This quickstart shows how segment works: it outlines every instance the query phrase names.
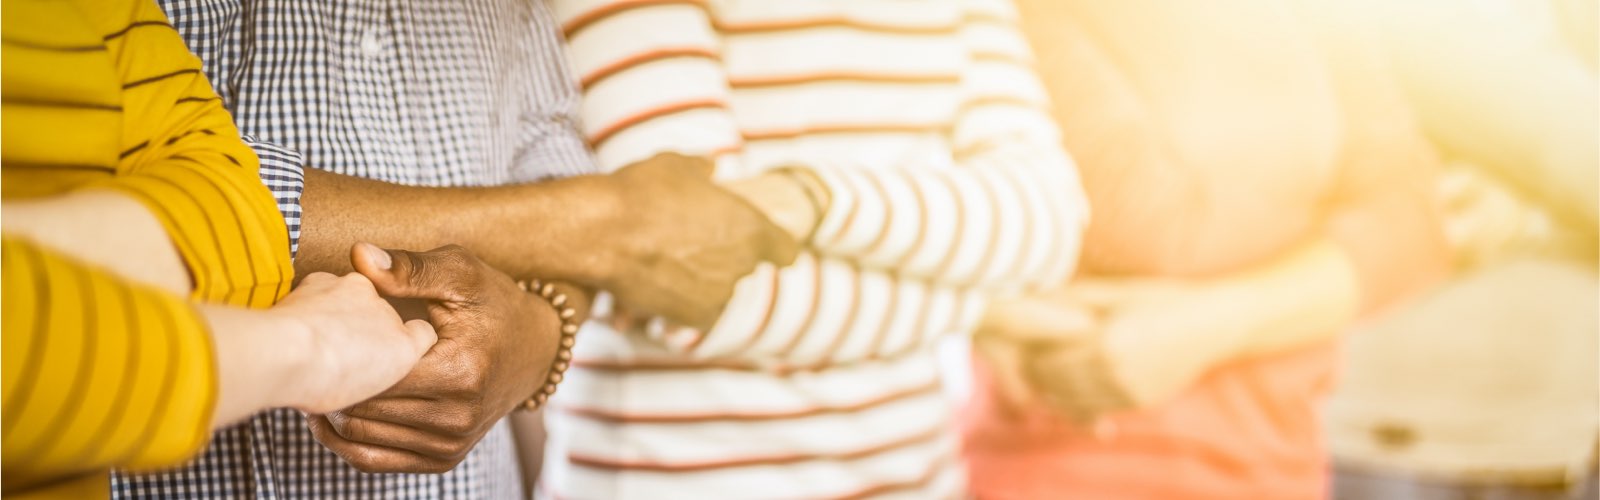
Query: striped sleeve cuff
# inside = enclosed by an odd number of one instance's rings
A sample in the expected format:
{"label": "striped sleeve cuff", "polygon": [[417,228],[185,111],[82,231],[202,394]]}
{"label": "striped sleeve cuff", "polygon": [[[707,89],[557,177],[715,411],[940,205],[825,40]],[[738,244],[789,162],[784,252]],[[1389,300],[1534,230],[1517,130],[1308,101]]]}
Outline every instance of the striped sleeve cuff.
{"label": "striped sleeve cuff", "polygon": [[[241,165],[201,161],[185,157],[175,157],[142,166],[133,174],[106,180],[95,186],[125,193],[147,206],[163,225],[189,270],[194,284],[192,298],[198,301],[261,308],[267,307],[287,293],[294,275],[289,255],[288,232],[270,194],[251,168]],[[248,169],[248,173],[232,169]]]}
{"label": "striped sleeve cuff", "polygon": [[3,242],[3,336],[6,372],[3,447],[7,473],[42,479],[99,468],[122,466],[144,468],[174,465],[192,455],[206,442],[217,392],[217,375],[208,332],[197,312],[177,296],[121,280],[101,270],[71,260],[25,241],[7,238]]}
{"label": "striped sleeve cuff", "polygon": [[272,192],[287,227],[291,256],[297,255],[302,213],[301,198],[304,186],[304,158],[299,152],[246,135],[242,138],[257,154],[260,160],[260,177],[263,182]]}

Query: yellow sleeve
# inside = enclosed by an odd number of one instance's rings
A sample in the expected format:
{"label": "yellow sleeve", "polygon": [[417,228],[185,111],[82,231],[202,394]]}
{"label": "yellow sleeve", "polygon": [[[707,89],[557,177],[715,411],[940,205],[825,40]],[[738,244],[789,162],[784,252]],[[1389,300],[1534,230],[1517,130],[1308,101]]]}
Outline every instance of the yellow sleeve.
{"label": "yellow sleeve", "polygon": [[147,468],[177,464],[197,451],[207,441],[218,381],[209,333],[198,313],[181,298],[150,288],[127,282],[26,241],[6,237],[0,240],[0,291],[3,370],[3,404],[0,408],[0,461],[5,489],[13,493],[16,489],[82,473],[114,467]]}
{"label": "yellow sleeve", "polygon": [[254,151],[242,142],[230,116],[201,71],[201,62],[188,50],[159,7],[149,0],[137,0],[117,9],[106,8],[102,2],[79,1],[80,11],[99,29],[120,81],[124,123],[119,176],[91,185],[125,193],[144,203],[162,222],[190,270],[194,283],[194,300],[265,308],[287,293],[293,277],[287,227],[272,195],[258,177],[259,163]]}

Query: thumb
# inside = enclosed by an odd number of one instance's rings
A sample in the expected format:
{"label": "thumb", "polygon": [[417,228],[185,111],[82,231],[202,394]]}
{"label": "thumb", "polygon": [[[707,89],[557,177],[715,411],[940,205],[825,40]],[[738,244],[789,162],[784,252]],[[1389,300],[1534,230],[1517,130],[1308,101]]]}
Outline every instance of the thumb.
{"label": "thumb", "polygon": [[432,325],[424,320],[417,319],[405,322],[405,333],[412,344],[419,358],[427,353],[438,340],[437,335]]}
{"label": "thumb", "polygon": [[469,261],[458,257],[463,251],[459,247],[449,246],[427,252],[417,252],[381,248],[365,242],[354,245],[351,257],[355,270],[370,280],[380,294],[388,297],[415,298],[443,301],[458,301],[462,299],[455,283],[460,277],[471,274],[462,266]]}

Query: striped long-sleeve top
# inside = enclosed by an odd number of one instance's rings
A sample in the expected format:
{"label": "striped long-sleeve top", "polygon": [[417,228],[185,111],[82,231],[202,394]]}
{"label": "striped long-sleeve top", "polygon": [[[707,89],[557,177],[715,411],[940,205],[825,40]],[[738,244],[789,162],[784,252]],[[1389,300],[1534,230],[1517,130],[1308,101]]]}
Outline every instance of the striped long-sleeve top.
{"label": "striped long-sleeve top", "polygon": [[1086,211],[1074,167],[1062,149],[1010,5],[1002,0],[803,2],[624,0],[568,0],[555,3],[569,39],[569,55],[585,91],[581,118],[603,168],[614,169],[664,151],[716,157],[719,177],[732,179],[784,167],[813,171],[833,195],[808,250],[791,267],[761,269],[740,283],[721,320],[708,332],[664,338],[620,334],[596,323],[585,330],[570,377],[548,416],[550,441],[541,490],[546,496],[581,498],[811,498],[904,494],[916,497],[954,496],[962,484],[953,459],[956,446],[931,347],[938,336],[970,330],[988,297],[1058,284],[1072,271]]}
{"label": "striped long-sleeve top", "polygon": [[[141,202],[163,225],[193,278],[192,300],[255,307],[267,307],[287,292],[292,279],[289,235],[272,193],[263,184],[256,154],[244,143],[188,50],[157,7],[147,0],[107,2],[8,0],[3,4],[3,75],[0,168],[5,199],[35,198],[93,189],[116,191]],[[100,469],[98,494],[105,492],[104,469],[111,466],[150,467],[173,465],[204,444],[217,385],[208,333],[183,299],[123,282],[109,274],[77,264],[31,244],[7,239],[4,246],[3,455],[6,495],[18,494],[18,487]],[[57,483],[58,488],[83,482]]]}

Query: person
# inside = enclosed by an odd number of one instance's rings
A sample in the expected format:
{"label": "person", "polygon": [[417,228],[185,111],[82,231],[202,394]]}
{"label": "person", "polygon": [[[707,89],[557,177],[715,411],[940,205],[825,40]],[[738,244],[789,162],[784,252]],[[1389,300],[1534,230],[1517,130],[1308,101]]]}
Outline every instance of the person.
{"label": "person", "polygon": [[1438,158],[1416,124],[1369,28],[1331,2],[1267,2],[1243,0],[1192,6],[1134,2],[1022,2],[1022,17],[1063,127],[1063,139],[1080,161],[1095,221],[1085,236],[1083,275],[1059,291],[991,307],[975,340],[977,389],[967,418],[967,456],[977,498],[1321,498],[1328,493],[1328,467],[1317,410],[1334,366],[1338,333],[1355,319],[1427,289],[1443,272],[1446,257],[1430,193]]}
{"label": "person", "polygon": [[581,122],[603,168],[617,168],[665,151],[715,161],[717,177],[807,246],[791,266],[764,266],[738,284],[732,301],[710,329],[646,319],[643,330],[590,324],[562,392],[546,413],[548,440],[538,496],[548,498],[845,498],[895,495],[922,498],[959,497],[964,488],[950,408],[944,399],[932,345],[947,334],[968,332],[989,297],[1057,283],[1071,271],[1085,212],[1074,169],[1060,142],[1009,4],[1001,1],[869,2],[818,4],[574,1],[555,2],[584,94]]}
{"label": "person", "polygon": [[[139,24],[166,22],[153,2],[47,2],[24,0],[4,3],[3,141],[4,233],[0,240],[5,375],[0,494],[16,499],[103,496],[109,467],[148,468],[175,464],[198,450],[210,430],[267,407],[285,406],[316,413],[333,411],[376,394],[403,377],[434,341],[434,329],[422,320],[404,323],[363,276],[311,275],[291,294],[288,234],[271,195],[258,177],[257,158],[243,145],[204,78],[195,74],[199,64],[172,32],[133,31]],[[170,256],[177,280],[164,281],[140,271]],[[72,254],[115,254],[122,264],[110,269],[86,264]],[[82,221],[105,218],[119,223],[112,231],[87,231]],[[149,248],[175,246],[180,252],[149,252]]]}
{"label": "person", "polygon": [[[580,317],[590,300],[581,289],[606,290],[620,302],[688,324],[705,324],[720,311],[737,281],[763,260],[788,262],[795,242],[751,206],[710,181],[701,162],[674,155],[652,156],[603,177],[596,170],[577,125],[575,85],[561,55],[559,30],[545,3],[504,0],[430,1],[393,4],[363,0],[309,3],[275,0],[209,2],[161,1],[173,24],[139,28],[176,31],[204,63],[203,70],[241,131],[265,161],[305,167],[305,187],[289,217],[300,225],[295,268],[303,273],[360,271],[408,313],[426,316],[441,339],[405,379],[370,401],[309,419],[291,410],[273,410],[217,434],[204,455],[180,468],[155,474],[117,474],[112,491],[116,498],[377,496],[389,498],[506,498],[523,496],[505,417],[556,378],[560,321],[551,303],[521,291],[515,281],[537,279],[571,284],[563,291]],[[352,244],[364,241],[389,250],[348,257]]]}

